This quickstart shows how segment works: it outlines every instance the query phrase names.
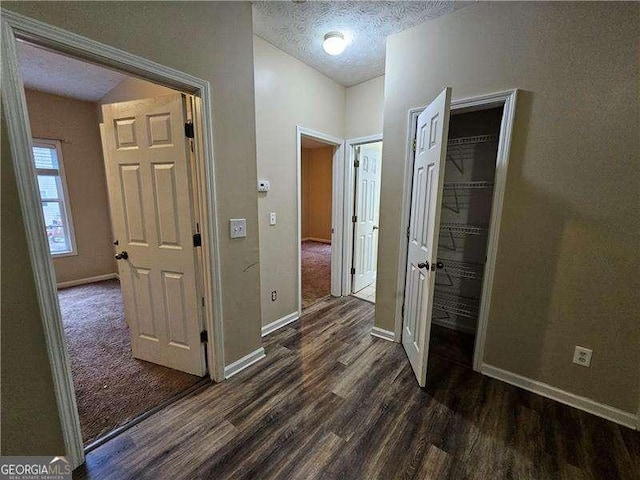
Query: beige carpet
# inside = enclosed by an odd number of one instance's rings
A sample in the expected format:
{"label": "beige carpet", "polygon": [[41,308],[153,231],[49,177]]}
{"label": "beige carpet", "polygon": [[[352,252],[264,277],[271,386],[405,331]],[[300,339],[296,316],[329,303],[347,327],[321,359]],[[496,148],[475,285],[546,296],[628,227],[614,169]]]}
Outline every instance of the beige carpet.
{"label": "beige carpet", "polygon": [[331,245],[313,241],[303,241],[301,247],[302,291],[302,305],[303,309],[330,295],[331,287]]}
{"label": "beige carpet", "polygon": [[116,279],[102,282],[59,290],[59,296],[66,340],[71,366],[79,413],[83,440],[86,445],[139,415],[180,393],[200,381],[199,377],[132,358],[128,326],[125,322],[120,286]]}

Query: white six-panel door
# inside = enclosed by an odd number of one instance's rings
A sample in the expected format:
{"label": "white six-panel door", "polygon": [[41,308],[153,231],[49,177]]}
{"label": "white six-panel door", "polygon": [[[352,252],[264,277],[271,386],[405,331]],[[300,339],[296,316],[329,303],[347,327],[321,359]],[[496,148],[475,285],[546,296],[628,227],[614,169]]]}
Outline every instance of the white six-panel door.
{"label": "white six-panel door", "polygon": [[413,175],[411,209],[409,232],[402,342],[420,386],[425,386],[426,380],[432,304],[435,280],[441,204],[443,187],[449,119],[451,88],[446,88],[418,117]]}
{"label": "white six-panel door", "polygon": [[118,243],[115,248],[121,259],[117,261],[127,321],[130,328],[133,357],[201,376],[206,373],[203,348],[200,339],[200,303],[196,287],[193,216],[192,211],[188,145],[184,130],[185,118],[185,105],[181,94],[103,106],[105,159],[114,236]]}
{"label": "white six-panel door", "polygon": [[359,165],[356,169],[355,196],[355,212],[356,220],[354,228],[354,249],[353,264],[355,271],[353,275],[353,291],[356,292],[373,283],[376,274],[380,187],[382,152],[382,142],[375,142],[357,147],[357,158]]}

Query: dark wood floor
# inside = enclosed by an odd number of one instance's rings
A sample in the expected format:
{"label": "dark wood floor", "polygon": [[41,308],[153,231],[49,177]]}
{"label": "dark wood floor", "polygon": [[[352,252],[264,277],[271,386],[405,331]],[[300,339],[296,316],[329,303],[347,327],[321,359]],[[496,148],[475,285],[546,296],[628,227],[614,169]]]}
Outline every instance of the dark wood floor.
{"label": "dark wood floor", "polygon": [[266,338],[267,358],[224,383],[213,386],[162,411],[87,455],[86,467],[73,473],[75,478],[234,479],[570,479],[640,479],[640,435],[634,431],[473,372],[465,363],[438,353],[446,350],[439,346],[432,348],[427,388],[419,389],[401,346],[370,336],[374,305],[351,297],[318,302],[308,310],[297,325],[285,328]]}

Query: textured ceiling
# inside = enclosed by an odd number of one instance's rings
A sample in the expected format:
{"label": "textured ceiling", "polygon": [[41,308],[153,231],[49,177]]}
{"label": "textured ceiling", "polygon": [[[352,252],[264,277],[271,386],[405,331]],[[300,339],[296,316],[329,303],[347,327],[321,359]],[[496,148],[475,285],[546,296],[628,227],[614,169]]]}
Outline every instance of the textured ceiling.
{"label": "textured ceiling", "polygon": [[119,84],[126,76],[117,72],[46,50],[24,42],[18,42],[18,57],[20,69],[25,87],[59,95],[89,101],[97,101]]}
{"label": "textured ceiling", "polygon": [[[331,78],[343,86],[351,86],[384,74],[386,37],[465,6],[462,2],[432,1],[335,1],[331,2],[317,1],[254,1],[254,33],[287,53]],[[336,56],[327,55],[322,48],[323,36],[330,31],[341,31],[350,42],[343,54]]]}

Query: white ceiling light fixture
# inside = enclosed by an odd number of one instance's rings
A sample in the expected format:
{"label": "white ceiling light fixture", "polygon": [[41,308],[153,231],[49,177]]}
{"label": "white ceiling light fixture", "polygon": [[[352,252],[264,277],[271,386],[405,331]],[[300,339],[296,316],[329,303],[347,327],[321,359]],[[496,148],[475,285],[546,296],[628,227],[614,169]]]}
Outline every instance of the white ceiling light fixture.
{"label": "white ceiling light fixture", "polygon": [[326,53],[334,56],[339,55],[345,50],[347,43],[343,34],[336,31],[327,33],[324,37],[323,48]]}

